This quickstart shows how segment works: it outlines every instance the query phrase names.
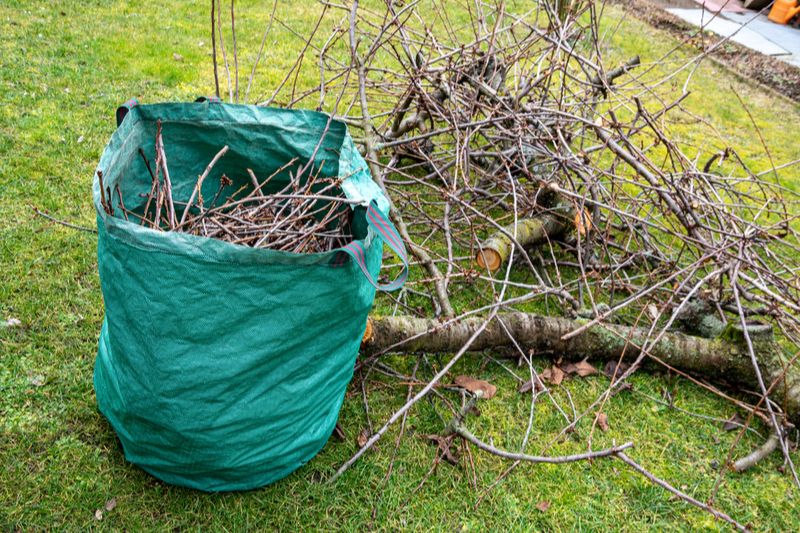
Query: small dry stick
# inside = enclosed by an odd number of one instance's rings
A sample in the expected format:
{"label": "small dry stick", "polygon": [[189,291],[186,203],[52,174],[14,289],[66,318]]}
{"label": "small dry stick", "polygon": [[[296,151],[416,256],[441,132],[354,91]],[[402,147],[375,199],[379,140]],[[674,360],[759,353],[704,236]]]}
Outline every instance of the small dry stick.
{"label": "small dry stick", "polygon": [[139,148],[138,152],[143,160],[147,170],[151,178],[152,182],[150,193],[148,194],[147,201],[144,208],[141,220],[141,224],[144,224],[147,220],[147,215],[151,202],[155,196],[157,198],[159,183],[157,177],[153,172],[149,162],[142,148]]}
{"label": "small dry stick", "polygon": [[725,521],[731,524],[738,530],[744,532],[751,531],[746,527],[728,515],[702,502],[679,490],[663,480],[655,476],[631,459],[623,452],[618,452],[615,456],[653,483],[663,488],[677,496],[688,503],[697,507],[711,514],[717,518]]}
{"label": "small dry stick", "polygon": [[482,396],[482,392],[478,391],[465,405],[458,415],[453,418],[444,432],[457,434],[480,449],[503,458],[511,460],[538,463],[561,464],[607,457],[616,455],[633,446],[633,442],[627,442],[621,445],[601,450],[570,455],[556,456],[536,456],[502,450],[480,440],[463,425],[463,419],[474,406],[477,400]]}
{"label": "small dry stick", "polygon": [[100,190],[101,200],[101,205],[106,213],[113,216],[113,209],[110,204],[110,198],[107,198],[106,195],[105,188],[103,180],[103,174],[102,170],[97,170],[97,173]]}
{"label": "small dry stick", "polygon": [[193,202],[196,196],[201,195],[202,184],[218,160],[228,152],[229,146],[225,145],[214,157],[207,166],[202,174],[198,178],[196,185],[186,205],[178,226],[182,226],[186,220]]}
{"label": "small dry stick", "polygon": [[382,437],[391,425],[401,418],[413,405],[426,396],[468,350],[472,344],[486,328],[496,315],[500,307],[495,307],[480,327],[479,326],[462,347],[451,359],[431,380],[428,384],[424,387],[402,407],[393,414],[389,419],[348,461],[344,463],[328,481],[330,483],[334,482],[340,476],[351,466]]}
{"label": "small dry stick", "polygon": [[115,188],[118,196],[119,201],[119,205],[122,211],[126,221],[128,221],[129,220],[127,212],[127,210],[124,205],[123,198],[119,184],[117,184]]}
{"label": "small dry stick", "polygon": [[219,89],[218,68],[216,44],[215,12],[216,11],[215,0],[211,0],[211,25],[212,47],[212,56],[215,90],[216,97],[219,98],[220,94]]}
{"label": "small dry stick", "polygon": [[162,129],[162,124],[159,119],[157,127],[156,148],[158,155],[158,163],[160,163],[164,176],[165,199],[167,210],[169,229],[175,229],[176,225],[176,217],[172,195],[172,187],[167,164],[167,160],[163,142]]}
{"label": "small dry stick", "polygon": [[463,424],[463,419],[481,395],[480,390],[453,419],[448,426],[448,431],[459,435],[482,450],[505,459],[535,463],[561,464],[607,457],[615,457],[628,465],[653,483],[665,489],[691,504],[734,526],[740,531],[748,531],[748,529],[730,516],[708,505],[701,502],[677,489],[668,483],[649,472],[627,456],[623,451],[634,446],[632,442],[597,451],[571,455],[559,456],[535,456],[503,450],[482,441],[466,429]]}
{"label": "small dry stick", "polygon": [[91,228],[70,223],[56,218],[50,215],[39,210],[35,207],[31,206],[32,210],[39,216],[56,223],[75,230],[96,234],[98,230]]}

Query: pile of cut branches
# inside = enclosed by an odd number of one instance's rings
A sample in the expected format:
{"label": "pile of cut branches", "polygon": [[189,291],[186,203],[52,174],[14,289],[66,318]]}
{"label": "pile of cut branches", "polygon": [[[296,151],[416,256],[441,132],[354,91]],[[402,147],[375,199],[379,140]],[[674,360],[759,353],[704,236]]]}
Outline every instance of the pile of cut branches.
{"label": "pile of cut branches", "polygon": [[[406,404],[359,442],[359,449],[331,478],[340,476],[398,422],[403,429],[408,412],[435,389],[466,352],[493,350],[527,367],[527,377],[517,378],[530,394],[530,413],[544,397],[565,421],[555,440],[598,417],[602,408],[640,368],[665,368],[680,374],[749,412],[741,431],[760,418],[771,430],[770,438],[749,456],[720,466],[716,487],[728,468],[743,471],[776,449],[782,452],[788,474],[800,485],[790,452],[792,431],[800,413],[800,260],[800,236],[797,230],[800,195],[781,183],[781,175],[798,161],[775,162],[764,143],[768,167],[756,170],[714,126],[684,107],[694,74],[705,53],[684,60],[671,48],[658,57],[616,59],[614,69],[605,68],[609,34],[600,32],[601,2],[541,2],[518,14],[503,3],[465,2],[466,23],[453,23],[444,0],[387,2],[379,7],[362,7],[357,0],[349,5],[324,2],[314,30],[297,32],[300,55],[271,94],[254,100],[260,105],[316,107],[349,124],[373,175],[392,201],[391,217],[413,257],[410,280],[397,297],[382,302],[392,315],[372,318],[357,371],[379,370],[411,384]],[[465,386],[462,409],[443,401],[454,417],[440,438],[460,437],[482,450],[516,462],[503,476],[522,461],[560,463],[603,457],[614,458],[685,501],[745,531],[737,520],[660,480],[628,456],[634,443],[598,450],[567,456],[531,455],[532,435],[533,415],[526,421],[519,451],[500,450],[466,430],[466,418],[482,393]],[[612,383],[589,405],[563,407],[551,392],[533,356],[613,360]],[[235,16],[229,16],[234,61],[228,62],[222,37],[222,8],[212,1],[212,30],[216,90],[226,78],[229,101],[240,101]],[[430,352],[453,354],[425,383],[391,367],[382,354]],[[196,232],[222,219],[222,211],[189,201],[180,222],[167,218],[172,230],[186,225]],[[691,121],[708,133],[699,144],[677,136],[669,127],[674,120]],[[247,100],[274,21],[287,28],[273,7],[244,95]],[[300,73],[318,75],[317,87],[298,88]],[[543,316],[520,311],[521,304],[542,310]],[[365,413],[369,419],[368,394],[363,394]],[[160,206],[158,187],[150,194]],[[736,95],[749,116],[747,101]],[[222,51],[222,76],[216,50]],[[163,225],[157,214],[150,224]]]}
{"label": "pile of cut branches", "polygon": [[[369,371],[377,367],[409,383],[418,381],[391,368],[380,356],[389,352],[452,352],[453,357],[367,440],[333,478],[343,473],[443,379],[466,352],[491,349],[526,365],[535,388],[530,411],[542,395],[565,417],[562,435],[596,413],[640,367],[668,368],[686,376],[751,413],[743,428],[759,417],[774,433],[754,455],[729,466],[741,471],[776,448],[782,451],[791,476],[800,485],[790,454],[790,431],[800,411],[800,298],[797,219],[800,196],[780,182],[779,173],[797,162],[774,163],[765,145],[770,168],[754,170],[713,126],[684,107],[693,75],[705,54],[682,60],[673,48],[657,58],[621,58],[611,70],[603,56],[609,35],[600,32],[601,2],[541,2],[517,13],[504,3],[465,2],[466,22],[454,23],[444,1],[387,2],[377,7],[323,2],[321,17],[311,33],[297,32],[300,56],[270,96],[256,98],[257,104],[324,108],[350,125],[373,175],[393,202],[391,217],[414,258],[409,284],[389,303],[395,314],[373,319],[358,368]],[[595,402],[581,410],[562,408],[542,380],[531,355],[626,360],[624,368]],[[528,421],[519,453],[500,452],[464,430],[456,433],[485,450],[511,459],[556,462],[612,455],[676,495],[670,484],[655,478],[618,448],[567,458],[526,456],[532,421]],[[221,67],[214,53],[215,80],[232,101],[239,102],[238,61],[229,62],[223,46],[221,8],[212,2],[212,36],[222,53]],[[670,132],[670,120],[690,120],[709,133],[698,146]],[[742,524],[684,494],[679,497],[743,529]],[[301,73],[318,75],[318,86],[302,90],[295,83]],[[738,385],[735,397],[698,378]],[[261,46],[244,93],[247,98],[265,48]],[[284,26],[273,7],[261,43],[277,23]],[[536,305],[546,316],[519,312],[520,304]],[[463,429],[463,415],[453,409],[454,427]],[[235,17],[230,16],[230,35],[235,44]]]}

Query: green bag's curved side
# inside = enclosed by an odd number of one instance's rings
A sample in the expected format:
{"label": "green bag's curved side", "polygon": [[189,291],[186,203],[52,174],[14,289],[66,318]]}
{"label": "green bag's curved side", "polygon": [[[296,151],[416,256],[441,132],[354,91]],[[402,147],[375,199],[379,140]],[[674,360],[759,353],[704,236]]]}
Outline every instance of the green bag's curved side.
{"label": "green bag's curved side", "polygon": [[[100,337],[94,380],[98,405],[119,436],[128,460],[167,482],[208,491],[238,490],[258,487],[284,477],[308,461],[324,446],[336,422],[376,290],[354,260],[335,267],[334,253],[302,255],[244,247],[185,234],[154,231],[106,214],[100,204],[100,186],[96,177],[93,191],[98,223],[98,262],[106,314]],[[230,148],[218,170],[234,175],[247,166],[263,170],[276,169],[292,158],[319,154],[314,163],[345,179],[342,187],[348,197],[374,203],[386,213],[389,203],[371,178],[344,125],[320,113],[206,103],[198,104],[161,104],[134,107],[111,139],[98,165],[111,191],[119,183],[127,208],[141,202],[137,194],[150,186],[137,151],[140,146],[152,146],[156,120],[162,121],[170,171],[176,198],[190,190],[208,160],[226,143]],[[362,206],[354,213],[368,273],[377,280],[385,237],[368,226]]]}

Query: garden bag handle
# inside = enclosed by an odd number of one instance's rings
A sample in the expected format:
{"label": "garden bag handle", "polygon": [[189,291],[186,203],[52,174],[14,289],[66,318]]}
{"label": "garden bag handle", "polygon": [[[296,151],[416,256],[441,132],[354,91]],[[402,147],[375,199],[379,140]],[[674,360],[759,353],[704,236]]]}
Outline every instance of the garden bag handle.
{"label": "garden bag handle", "polygon": [[399,258],[403,264],[403,270],[394,281],[386,284],[380,284],[375,282],[367,267],[365,259],[365,251],[361,241],[353,241],[340,249],[346,253],[356,262],[367,279],[376,289],[384,291],[393,291],[399,289],[406,281],[408,274],[408,257],[402,239],[389,219],[378,209],[374,200],[366,207],[366,219],[368,224],[384,241]]}
{"label": "garden bag handle", "polygon": [[119,127],[127,114],[131,109],[139,104],[138,100],[135,98],[131,98],[118,107],[115,114],[116,121],[117,127]]}

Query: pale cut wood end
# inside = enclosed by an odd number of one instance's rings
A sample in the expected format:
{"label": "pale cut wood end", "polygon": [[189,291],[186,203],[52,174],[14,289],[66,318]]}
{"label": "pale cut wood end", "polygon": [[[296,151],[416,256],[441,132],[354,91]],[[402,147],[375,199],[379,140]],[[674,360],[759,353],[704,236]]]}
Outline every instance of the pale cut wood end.
{"label": "pale cut wood end", "polygon": [[481,269],[487,269],[492,272],[493,272],[499,269],[502,263],[502,258],[498,252],[490,248],[486,248],[479,251],[476,256],[476,260]]}
{"label": "pale cut wood end", "polygon": [[361,344],[365,344],[372,340],[373,336],[373,328],[372,323],[370,318],[368,316],[366,324],[366,328],[362,337]]}

